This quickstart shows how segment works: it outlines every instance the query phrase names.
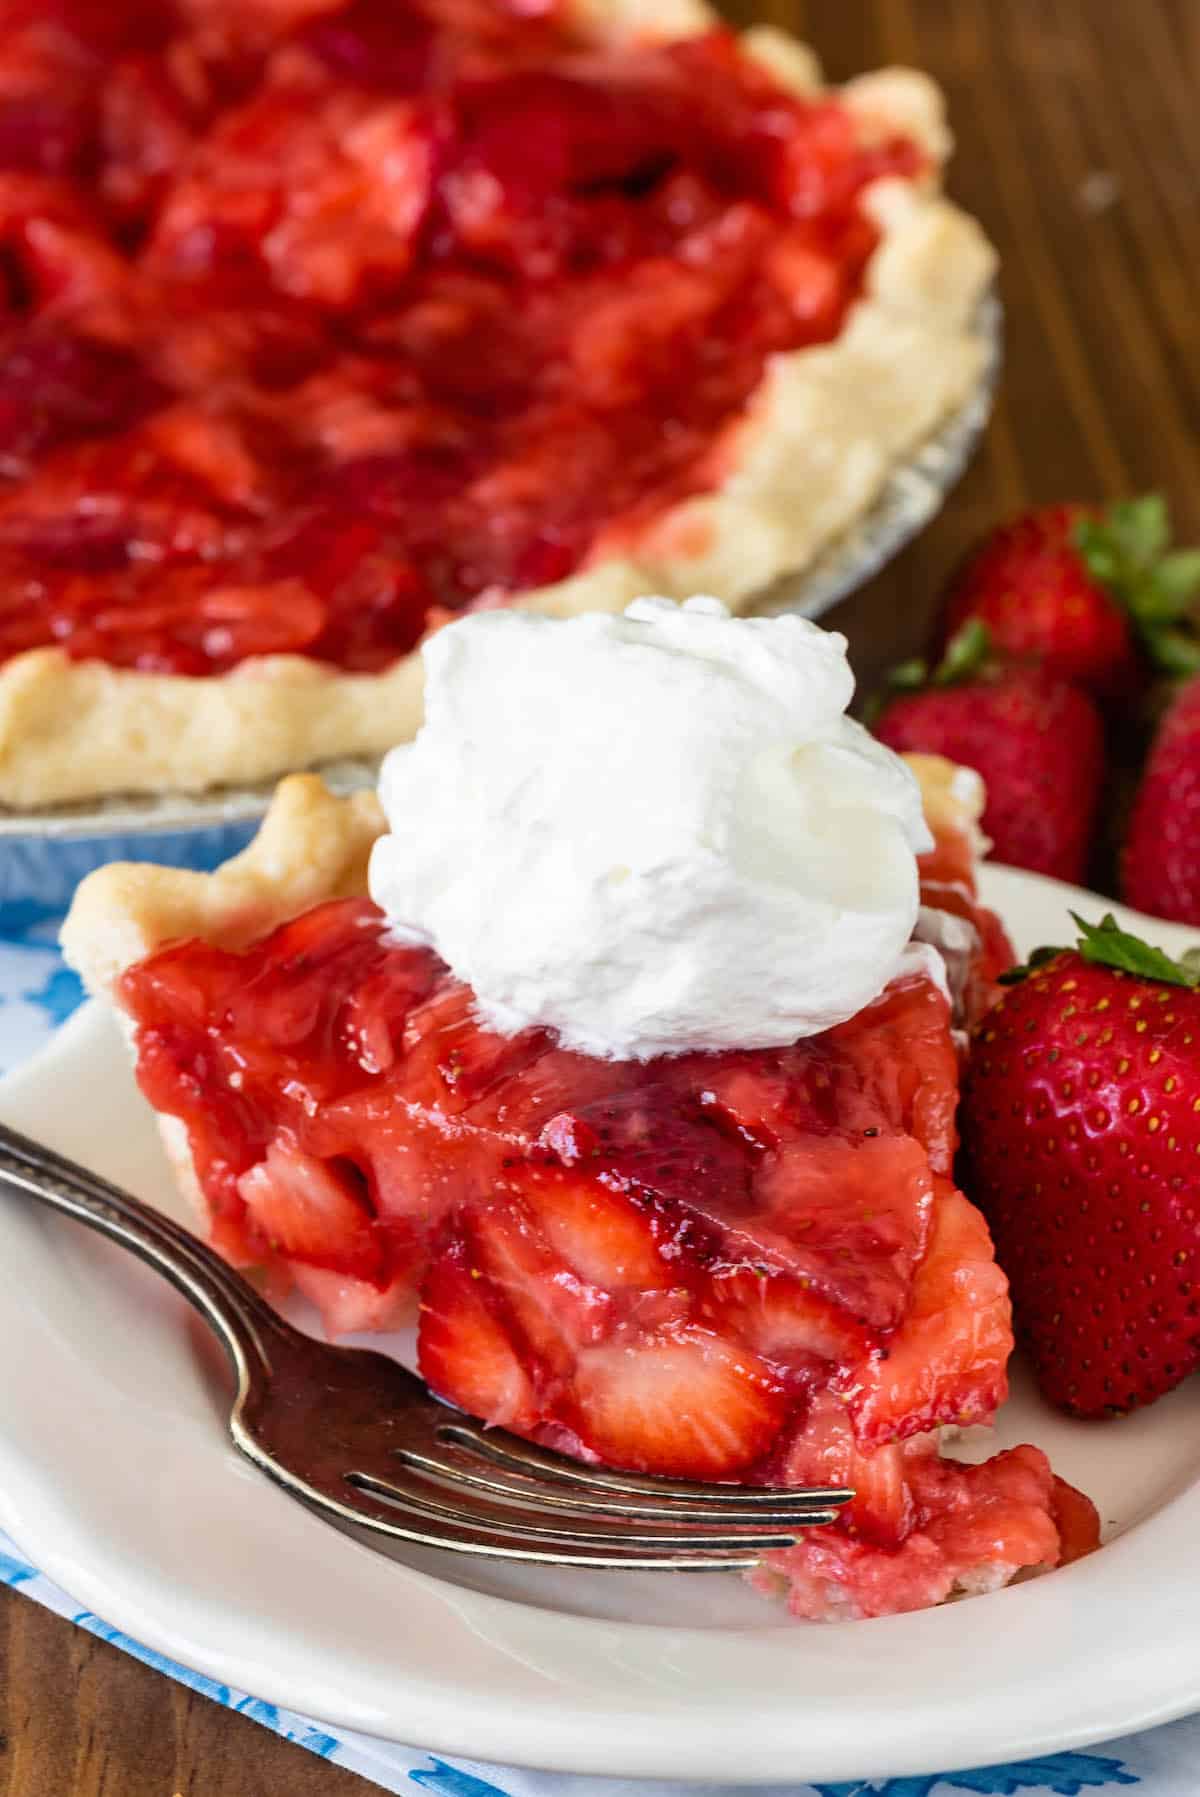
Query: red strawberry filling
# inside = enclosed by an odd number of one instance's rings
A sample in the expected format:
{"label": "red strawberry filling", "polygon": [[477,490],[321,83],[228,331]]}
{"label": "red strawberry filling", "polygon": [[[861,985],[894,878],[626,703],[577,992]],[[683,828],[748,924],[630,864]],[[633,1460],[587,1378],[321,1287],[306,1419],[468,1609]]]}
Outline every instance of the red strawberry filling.
{"label": "red strawberry filling", "polygon": [[[951,1183],[958,1067],[944,995],[925,977],[903,977],[848,1024],[785,1049],[695,1054],[644,1063],[602,1061],[563,1050],[545,1031],[500,1038],[474,1021],[471,995],[429,951],[396,945],[368,900],[337,900],[306,913],[238,955],[193,941],[166,947],[122,976],[119,997],[136,1022],[139,1083],[156,1110],[182,1120],[219,1244],[236,1260],[282,1262],[321,1307],[331,1331],[387,1326],[418,1295],[420,1368],[436,1391],[489,1421],[616,1466],[704,1478],[853,1483],[858,1496],[842,1520],[771,1563],[801,1615],[874,1614],[938,1601],[957,1585],[986,1589],[1020,1566],[1055,1562],[1062,1553],[1052,1479],[1043,1455],[1026,1446],[976,1468],[941,1460],[933,1433],[940,1424],[986,1422],[1004,1397],[1011,1336],[1008,1295],[982,1218]],[[1076,1510],[1068,1534],[1074,1552],[1094,1542],[1094,1528]]]}
{"label": "red strawberry filling", "polygon": [[835,337],[877,239],[859,197],[877,176],[920,172],[920,153],[900,136],[865,147],[838,103],[789,97],[720,30],[676,46],[600,50],[579,44],[557,6],[466,6],[446,0],[262,0],[236,8],[211,0],[171,7],[18,4],[0,56],[0,660],[46,643],[123,666],[195,675],[221,673],[249,655],[288,650],[354,669],[381,669],[451,610],[558,579],[716,477],[713,446],[758,388],[770,356]]}

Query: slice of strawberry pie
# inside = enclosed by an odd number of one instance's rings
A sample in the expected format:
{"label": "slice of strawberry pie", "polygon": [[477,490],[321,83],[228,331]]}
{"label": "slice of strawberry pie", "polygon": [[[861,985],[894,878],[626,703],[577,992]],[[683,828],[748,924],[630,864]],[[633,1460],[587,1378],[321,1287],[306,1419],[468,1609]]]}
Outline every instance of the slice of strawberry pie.
{"label": "slice of strawberry pie", "polygon": [[[368,853],[384,825],[373,797],[338,801],[312,776],[284,782],[256,842],[212,876],[141,866],[109,867],[84,882],[64,932],[64,946],[93,989],[110,992],[132,1030],[139,1084],[158,1115],[169,1151],[216,1242],[234,1262],[270,1267],[317,1302],[329,1333],[392,1327],[419,1302],[419,1367],[436,1392],[493,1423],[610,1465],[707,1479],[850,1483],[858,1494],[841,1521],[775,1558],[755,1576],[806,1618],[877,1616],[1003,1585],[1021,1568],[1050,1567],[1096,1544],[1095,1512],[1027,1445],[972,1467],[941,1457],[941,1426],[987,1423],[1004,1397],[1012,1339],[1008,1293],[982,1217],[953,1184],[958,1063],[946,983],[933,951],[916,949],[874,1000],[843,1023],[785,1046],[614,1060],[568,1048],[546,1027],[503,1034],[479,1021],[474,995],[428,947],[398,940],[365,892]],[[973,897],[978,783],[936,758],[913,758],[936,846],[921,859],[924,934],[944,921],[960,953],[955,985],[974,1007],[1007,959],[1003,931]]]}

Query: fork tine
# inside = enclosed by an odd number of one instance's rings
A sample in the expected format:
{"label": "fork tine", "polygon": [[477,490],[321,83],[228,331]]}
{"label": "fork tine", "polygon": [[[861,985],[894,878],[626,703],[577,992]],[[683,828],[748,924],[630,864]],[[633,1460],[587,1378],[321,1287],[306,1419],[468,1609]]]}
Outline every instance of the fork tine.
{"label": "fork tine", "polygon": [[763,1511],[785,1511],[790,1517],[809,1503],[836,1510],[855,1497],[851,1488],[760,1487],[728,1486],[595,1468],[498,1430],[488,1430],[458,1417],[438,1424],[436,1439],[468,1449],[499,1466],[537,1480],[550,1480],[596,1493],[627,1494],[695,1503],[727,1513],[746,1512],[752,1517]]}
{"label": "fork tine", "polygon": [[709,1529],[671,1532],[631,1530],[599,1523],[575,1531],[539,1521],[535,1511],[473,1499],[463,1508],[410,1488],[399,1487],[369,1475],[349,1473],[345,1479],[358,1498],[372,1499],[368,1516],[373,1526],[386,1526],[393,1516],[403,1517],[402,1530],[418,1524],[422,1541],[435,1545],[461,1545],[469,1552],[500,1550],[508,1557],[580,1561],[593,1564],[755,1564],[764,1553],[794,1546],[797,1532],[769,1532],[747,1528],[716,1532]]}
{"label": "fork tine", "polygon": [[[618,1544],[639,1547],[672,1549],[701,1547],[732,1548],[756,1547],[765,1551],[795,1544],[801,1523],[782,1528],[735,1522],[725,1524],[655,1528],[597,1516],[582,1518],[580,1527],[562,1526],[556,1521],[546,1522],[539,1509],[523,1504],[500,1502],[468,1492],[458,1503],[442,1487],[398,1485],[372,1474],[351,1471],[345,1477],[354,1488],[419,1511],[431,1518],[465,1523],[504,1535],[513,1534],[549,1542],[572,1540],[594,1545]],[[833,1512],[825,1511],[820,1520],[831,1520]]]}
{"label": "fork tine", "polygon": [[[234,1437],[237,1448],[276,1484],[328,1521],[366,1529],[417,1546],[497,1560],[602,1569],[649,1570],[745,1569],[759,1564],[763,1553],[762,1537],[716,1537],[712,1532],[689,1535],[684,1547],[640,1547],[633,1544],[617,1529],[600,1544],[566,1531],[555,1541],[526,1536],[524,1527],[516,1534],[474,1525],[463,1512],[430,1503],[383,1480],[364,1477],[352,1484],[348,1476],[316,1485],[274,1457],[250,1436],[238,1431]],[[771,1547],[791,1544],[795,1535],[765,1537]]]}
{"label": "fork tine", "polygon": [[840,1492],[785,1490],[770,1504],[731,1505],[706,1495],[699,1499],[661,1497],[657,1488],[650,1495],[556,1481],[520,1473],[507,1474],[497,1462],[495,1472],[449,1442],[437,1458],[405,1445],[395,1451],[402,1464],[455,1490],[463,1487],[492,1496],[531,1503],[541,1509],[579,1515],[617,1516],[627,1520],[755,1525],[764,1529],[808,1523],[814,1514],[825,1515],[839,1501]]}
{"label": "fork tine", "polygon": [[643,1571],[668,1570],[694,1571],[747,1569],[759,1564],[762,1555],[758,1551],[716,1552],[649,1551],[612,1547],[600,1550],[565,1541],[552,1548],[482,1536],[471,1530],[444,1524],[435,1527],[420,1515],[359,1493],[356,1504],[339,1511],[340,1519],[414,1545],[486,1559],[547,1565],[566,1565],[588,1569]]}

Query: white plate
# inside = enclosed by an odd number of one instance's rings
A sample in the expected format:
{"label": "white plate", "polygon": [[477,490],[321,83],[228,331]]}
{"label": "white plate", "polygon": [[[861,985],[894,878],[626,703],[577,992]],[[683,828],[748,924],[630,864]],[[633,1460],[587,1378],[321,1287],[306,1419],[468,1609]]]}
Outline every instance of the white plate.
{"label": "white plate", "polygon": [[[1023,1389],[1004,1412],[999,1443],[1032,1439],[1099,1502],[1111,1541],[1096,1556],[1003,1592],[911,1616],[825,1627],[792,1624],[730,1575],[467,1573],[451,1558],[406,1563],[382,1557],[317,1521],[236,1458],[223,1439],[220,1358],[182,1302],[151,1274],[80,1228],[0,1197],[0,1522],[49,1575],[105,1619],[167,1656],[296,1711],[427,1749],[581,1773],[744,1781],[837,1780],[935,1771],[1083,1746],[1200,1708],[1200,1612],[1191,1575],[1200,1529],[1200,1379],[1136,1418],[1087,1427],[1054,1417]],[[34,1064],[3,1083],[0,1108],[7,1120],[160,1201],[170,1184],[110,1019],[89,1006]],[[1069,902],[1095,914],[1099,901],[1047,881],[995,868],[985,882],[1023,949],[1065,937]],[[1152,934],[1173,948],[1187,933],[1156,924]]]}

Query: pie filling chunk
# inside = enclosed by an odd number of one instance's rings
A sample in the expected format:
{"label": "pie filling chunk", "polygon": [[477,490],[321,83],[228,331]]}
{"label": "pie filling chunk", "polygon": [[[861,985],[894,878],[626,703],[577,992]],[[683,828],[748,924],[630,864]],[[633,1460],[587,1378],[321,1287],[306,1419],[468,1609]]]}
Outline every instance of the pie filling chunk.
{"label": "pie filling chunk", "polygon": [[[135,1023],[138,1079],[155,1111],[181,1124],[217,1244],[233,1261],[269,1265],[317,1303],[330,1334],[393,1327],[417,1304],[420,1370],[437,1393],[492,1423],[611,1466],[706,1479],[853,1485],[858,1496],[836,1525],[775,1556],[754,1576],[806,1617],[871,1616],[936,1604],[956,1589],[990,1590],[1024,1567],[1051,1566],[1096,1544],[1095,1512],[1027,1445],[971,1467],[940,1456],[940,1427],[988,1422],[1004,1398],[1012,1339],[1008,1293],[983,1220],[953,1182],[958,1059],[944,988],[916,966],[847,1024],[789,1047],[617,1062],[565,1051],[543,1030],[502,1038],[477,1023],[471,994],[429,950],[396,944],[366,898],[320,904],[237,954],[192,939],[167,945],[122,974],[115,995]],[[967,1010],[1010,958],[1001,928],[972,898],[969,847],[944,831],[923,869],[931,908],[950,894],[974,946],[957,984]]]}
{"label": "pie filling chunk", "polygon": [[744,413],[772,355],[835,338],[878,238],[859,197],[881,175],[920,176],[923,154],[900,134],[869,142],[837,99],[789,94],[722,29],[659,46],[588,42],[563,5],[462,4],[460,0],[243,0],[17,2],[0,48],[0,661],[46,644],[123,667],[191,676],[223,673],[250,656],[287,651],[360,672],[387,667],[448,613],[560,580],[594,556],[627,545],[669,504],[720,483],[724,437]]}

